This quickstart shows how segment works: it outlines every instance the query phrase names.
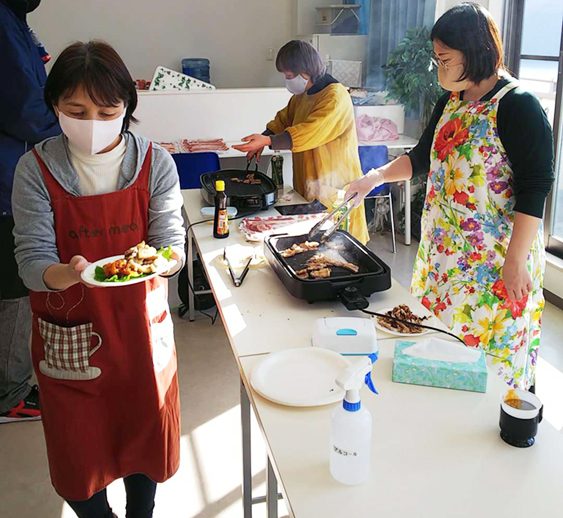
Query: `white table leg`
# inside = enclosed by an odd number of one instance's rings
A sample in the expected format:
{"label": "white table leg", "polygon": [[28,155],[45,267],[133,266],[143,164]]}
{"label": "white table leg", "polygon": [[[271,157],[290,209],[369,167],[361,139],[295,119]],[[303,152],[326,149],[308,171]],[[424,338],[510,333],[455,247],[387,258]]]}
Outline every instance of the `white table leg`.
{"label": "white table leg", "polygon": [[243,514],[244,518],[252,518],[252,481],[251,458],[251,425],[250,402],[242,380],[241,379],[240,396],[241,414],[242,436],[243,473],[243,483],[242,487],[243,505]]}
{"label": "white table leg", "polygon": [[410,180],[405,180],[405,187],[404,191],[405,195],[405,202],[404,206],[405,212],[405,238],[404,242],[406,246],[411,244],[411,185]]}
{"label": "white table leg", "polygon": [[267,491],[266,495],[267,517],[270,518],[278,518],[278,501],[277,480],[270,460],[268,455],[267,464]]}

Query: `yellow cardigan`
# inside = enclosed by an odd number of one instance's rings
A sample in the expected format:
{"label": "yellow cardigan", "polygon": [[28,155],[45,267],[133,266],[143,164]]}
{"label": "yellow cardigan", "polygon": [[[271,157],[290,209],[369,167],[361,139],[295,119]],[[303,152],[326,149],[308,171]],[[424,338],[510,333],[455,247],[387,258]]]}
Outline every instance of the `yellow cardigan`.
{"label": "yellow cardigan", "polygon": [[[309,201],[317,198],[330,209],[336,197],[337,190],[345,188],[350,182],[362,176],[352,103],[349,95],[344,86],[338,83],[329,85],[317,93],[310,95],[306,93],[293,96],[286,107],[277,113],[275,119],[267,123],[267,128],[276,134],[286,131],[290,134],[292,141],[293,165],[293,185],[295,190]],[[350,213],[350,233],[365,245],[369,239],[363,204]]]}

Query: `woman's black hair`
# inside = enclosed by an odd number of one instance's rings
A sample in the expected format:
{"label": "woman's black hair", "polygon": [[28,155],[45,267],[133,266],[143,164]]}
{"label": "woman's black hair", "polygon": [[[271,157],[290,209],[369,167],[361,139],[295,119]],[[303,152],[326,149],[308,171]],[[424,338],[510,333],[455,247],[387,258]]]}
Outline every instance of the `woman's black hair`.
{"label": "woman's black hair", "polygon": [[504,69],[503,47],[499,29],[489,12],[477,3],[467,2],[454,7],[447,11],[437,20],[432,29],[431,36],[432,41],[438,40],[448,47],[462,52],[464,56],[464,71],[459,80],[469,80],[477,84],[490,77],[498,71]]}
{"label": "woman's black hair", "polygon": [[326,68],[317,50],[310,44],[301,40],[292,40],[285,44],[278,52],[276,59],[276,67],[279,72],[291,72],[295,74],[305,73],[309,75],[313,84],[325,74]]}
{"label": "woman's black hair", "polygon": [[47,78],[44,91],[45,100],[52,109],[61,98],[72,95],[78,86],[82,86],[96,105],[103,106],[115,106],[123,100],[126,108],[122,131],[128,130],[130,122],[136,122],[133,113],[137,105],[137,93],[134,82],[127,68],[118,53],[107,43],[100,41],[91,41],[86,43],[76,42],[64,49],[55,62]]}

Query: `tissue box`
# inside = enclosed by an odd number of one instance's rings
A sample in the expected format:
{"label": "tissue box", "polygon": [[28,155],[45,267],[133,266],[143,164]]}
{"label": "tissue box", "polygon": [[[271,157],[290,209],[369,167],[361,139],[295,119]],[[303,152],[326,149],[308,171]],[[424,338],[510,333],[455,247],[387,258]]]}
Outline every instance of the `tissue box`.
{"label": "tissue box", "polygon": [[397,341],[395,346],[392,379],[395,382],[455,389],[479,392],[486,392],[487,382],[487,369],[484,351],[480,351],[480,355],[477,361],[468,363],[426,359],[409,355],[403,352],[406,348],[412,346],[415,342]]}

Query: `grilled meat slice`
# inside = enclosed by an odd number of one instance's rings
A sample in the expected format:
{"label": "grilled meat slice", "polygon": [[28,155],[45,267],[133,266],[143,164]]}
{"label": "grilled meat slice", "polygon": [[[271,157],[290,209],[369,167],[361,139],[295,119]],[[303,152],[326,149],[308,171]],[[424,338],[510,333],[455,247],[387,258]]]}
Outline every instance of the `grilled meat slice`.
{"label": "grilled meat slice", "polygon": [[157,257],[157,251],[155,248],[148,245],[143,241],[135,246],[127,250],[124,254],[126,259],[133,259],[137,258],[140,260],[154,261]]}
{"label": "grilled meat slice", "polygon": [[137,257],[141,260],[150,260],[154,261],[156,259],[157,255],[157,250],[153,247],[146,245],[144,246],[138,246],[138,248]]}
{"label": "grilled meat slice", "polygon": [[133,270],[139,273],[145,274],[149,274],[154,273],[157,271],[155,263],[143,264],[133,261],[129,261],[130,267]]}
{"label": "grilled meat slice", "polygon": [[316,269],[304,268],[295,272],[298,277],[302,279],[310,279],[329,278],[331,275],[331,269],[327,267]]}
{"label": "grilled meat slice", "polygon": [[314,279],[321,278],[329,278],[331,274],[331,269],[327,267],[323,268],[322,268],[315,270],[309,271],[309,274],[311,278],[316,278]]}
{"label": "grilled meat slice", "polygon": [[320,245],[317,241],[306,241],[302,243],[294,243],[291,247],[280,252],[280,255],[285,258],[288,258],[304,252],[318,249]]}
{"label": "grilled meat slice", "polygon": [[316,254],[308,260],[306,264],[316,269],[322,268],[327,266],[331,266],[340,267],[348,270],[354,273],[358,273],[359,267],[352,263],[345,261],[341,261],[327,256],[323,254]]}
{"label": "grilled meat slice", "polygon": [[[318,253],[307,260],[303,268],[295,272],[297,276],[303,279],[311,278],[315,279],[331,277],[332,272],[332,267],[338,267],[346,269],[355,273],[359,272],[359,267],[352,263],[331,258],[321,253]],[[289,249],[280,252],[283,257],[291,257],[306,250],[302,249],[315,250],[320,245],[316,242],[303,242],[305,243],[295,244]]]}

